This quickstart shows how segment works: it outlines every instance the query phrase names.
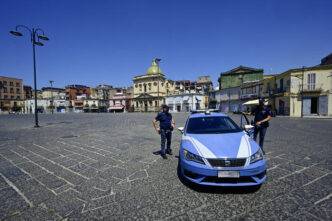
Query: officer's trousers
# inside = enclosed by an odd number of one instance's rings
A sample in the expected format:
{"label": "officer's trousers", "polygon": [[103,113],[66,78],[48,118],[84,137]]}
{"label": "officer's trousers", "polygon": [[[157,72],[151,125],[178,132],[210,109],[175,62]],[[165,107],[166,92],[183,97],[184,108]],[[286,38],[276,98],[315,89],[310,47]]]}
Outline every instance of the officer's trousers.
{"label": "officer's trousers", "polygon": [[[161,141],[161,155],[165,155],[167,150],[168,151],[172,150],[171,149],[171,145],[172,131],[170,130],[161,129],[160,131]],[[165,150],[165,143],[167,147],[166,151]]]}

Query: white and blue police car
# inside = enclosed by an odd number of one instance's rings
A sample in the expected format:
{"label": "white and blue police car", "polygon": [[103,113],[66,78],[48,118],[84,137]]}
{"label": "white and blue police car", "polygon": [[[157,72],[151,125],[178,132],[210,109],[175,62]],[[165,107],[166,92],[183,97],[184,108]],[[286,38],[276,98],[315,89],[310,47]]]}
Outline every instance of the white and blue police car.
{"label": "white and blue police car", "polygon": [[[177,128],[182,132],[182,136],[179,153],[179,175],[192,182],[200,185],[213,186],[252,186],[259,187],[266,179],[266,161],[263,152],[257,143],[227,115],[219,112],[206,111],[202,112],[197,111],[191,114],[188,118],[184,127]],[[251,128],[250,124],[245,126],[246,129]]]}

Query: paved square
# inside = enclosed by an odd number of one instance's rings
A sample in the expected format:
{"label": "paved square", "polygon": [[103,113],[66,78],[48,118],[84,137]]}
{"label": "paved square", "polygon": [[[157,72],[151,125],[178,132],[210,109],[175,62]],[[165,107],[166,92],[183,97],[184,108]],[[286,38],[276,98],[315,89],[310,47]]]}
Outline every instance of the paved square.
{"label": "paved square", "polygon": [[[332,120],[314,119],[297,119],[278,117],[273,119],[267,133],[265,147],[268,159],[268,180],[257,192],[252,192],[211,188],[207,189],[193,189],[181,183],[177,176],[177,159],[175,155],[166,161],[151,153],[159,148],[159,138],[152,128],[152,119],[156,114],[129,113],[127,114],[70,114],[40,115],[41,128],[33,128],[33,116],[23,115],[18,116],[8,115],[0,115],[0,220],[80,220],[89,219],[124,220],[142,219],[154,220],[158,219],[193,220],[217,219],[252,220],[331,220],[332,212]],[[183,114],[174,114],[177,126],[183,126],[187,115]],[[175,153],[179,148],[180,132],[175,132],[172,145]],[[238,122],[239,116],[232,116]]]}

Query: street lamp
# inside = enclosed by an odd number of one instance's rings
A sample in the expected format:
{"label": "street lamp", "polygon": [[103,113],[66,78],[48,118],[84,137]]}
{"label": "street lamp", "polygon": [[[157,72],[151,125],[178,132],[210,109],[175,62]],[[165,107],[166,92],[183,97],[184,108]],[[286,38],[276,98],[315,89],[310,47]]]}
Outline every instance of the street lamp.
{"label": "street lamp", "polygon": [[34,84],[35,110],[35,126],[33,127],[39,127],[38,120],[37,101],[37,88],[36,69],[35,50],[35,45],[39,46],[43,46],[44,45],[40,40],[48,41],[49,39],[50,38],[46,37],[43,30],[39,28],[33,28],[31,29],[26,26],[22,25],[19,25],[15,27],[15,30],[10,31],[10,35],[11,34],[18,37],[20,37],[24,35],[18,30],[20,29],[24,29],[28,31],[30,35],[30,39],[32,44],[33,53],[33,57],[34,77]]}

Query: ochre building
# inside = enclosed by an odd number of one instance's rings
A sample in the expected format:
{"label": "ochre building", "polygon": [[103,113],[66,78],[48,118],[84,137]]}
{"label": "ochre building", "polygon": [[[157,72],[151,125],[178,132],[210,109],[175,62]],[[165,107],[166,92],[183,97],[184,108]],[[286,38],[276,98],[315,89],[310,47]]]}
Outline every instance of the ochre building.
{"label": "ochre building", "polygon": [[170,93],[174,90],[174,82],[170,80],[167,80],[165,76],[159,66],[160,59],[154,59],[151,65],[147,70],[146,74],[133,77],[133,81],[134,85],[133,86],[134,91],[133,98],[134,110],[140,112],[150,112],[159,111],[161,105],[165,103],[165,96]]}

